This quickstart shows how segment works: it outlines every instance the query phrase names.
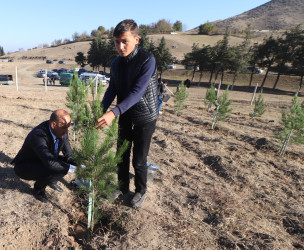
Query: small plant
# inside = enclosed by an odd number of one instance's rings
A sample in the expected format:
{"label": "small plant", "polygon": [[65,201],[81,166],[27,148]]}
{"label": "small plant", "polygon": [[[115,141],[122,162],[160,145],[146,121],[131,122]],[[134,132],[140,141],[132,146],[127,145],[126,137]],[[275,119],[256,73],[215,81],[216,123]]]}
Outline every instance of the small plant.
{"label": "small plant", "polygon": [[232,108],[230,108],[231,102],[232,101],[228,99],[228,91],[230,86],[227,86],[227,87],[224,93],[218,98],[218,102],[217,107],[213,120],[212,125],[212,129],[214,128],[217,121],[223,121],[230,117],[232,110]]}
{"label": "small plant", "polygon": [[177,114],[182,110],[184,109],[184,103],[188,96],[188,94],[186,86],[184,83],[184,81],[182,81],[180,85],[177,88],[176,92],[174,94],[174,101],[175,107],[174,111],[176,115]]}
{"label": "small plant", "polygon": [[205,106],[208,106],[208,111],[209,111],[213,104],[215,107],[216,105],[217,96],[214,85],[212,83],[210,87],[206,92],[206,93],[204,101]]}
{"label": "small plant", "polygon": [[277,138],[283,142],[283,144],[279,155],[282,156],[287,146],[288,142],[298,144],[304,144],[304,102],[302,102],[300,106],[299,102],[298,97],[296,94],[293,99],[293,104],[289,112],[283,111],[282,114],[281,122],[280,122],[283,127],[279,130],[274,132]]}
{"label": "small plant", "polygon": [[266,108],[264,104],[264,99],[262,95],[263,91],[261,88],[261,90],[257,101],[255,101],[255,105],[253,113],[250,113],[250,117],[260,117],[265,113],[266,109]]}

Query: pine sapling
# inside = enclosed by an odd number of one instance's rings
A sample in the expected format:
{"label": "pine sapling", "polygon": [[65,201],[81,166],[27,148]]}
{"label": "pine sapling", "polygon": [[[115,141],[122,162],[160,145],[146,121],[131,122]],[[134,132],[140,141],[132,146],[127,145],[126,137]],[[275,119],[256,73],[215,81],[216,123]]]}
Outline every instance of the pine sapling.
{"label": "pine sapling", "polygon": [[[97,120],[104,113],[100,104],[101,102],[102,84],[96,88],[90,79],[90,86],[86,86],[86,88],[92,90],[86,102],[83,103],[83,107],[79,109],[82,113],[83,117],[82,122],[80,127],[81,133],[79,133],[80,143],[77,148],[74,148],[74,154],[75,160],[79,167],[82,163],[86,168],[77,168],[76,171],[77,178],[83,180],[91,185],[82,185],[81,190],[89,195],[88,226],[92,231],[94,226],[98,221],[102,214],[98,208],[104,199],[110,197],[117,188],[116,174],[117,172],[117,165],[121,160],[122,154],[126,149],[127,145],[125,142],[123,146],[115,151],[113,149],[117,141],[117,123],[115,119],[107,129],[100,130],[96,130],[95,127]],[[88,90],[82,89],[84,91]]]}
{"label": "pine sapling", "polygon": [[208,106],[208,111],[209,111],[213,104],[215,107],[216,105],[217,96],[214,85],[212,83],[210,87],[206,92],[206,93],[204,101],[205,106]]}
{"label": "pine sapling", "polygon": [[262,95],[263,91],[261,88],[261,90],[257,101],[255,101],[255,106],[252,114],[251,112],[250,115],[252,118],[255,117],[260,117],[265,113],[266,109],[264,102],[264,99]]}
{"label": "pine sapling", "polygon": [[74,71],[74,75],[72,80],[70,81],[69,90],[68,89],[66,100],[68,101],[66,105],[66,106],[72,110],[71,119],[72,117],[73,123],[73,134],[74,140],[76,139],[76,135],[77,133],[83,125],[83,123],[86,118],[85,103],[88,97],[88,88],[84,82],[79,80],[78,78],[78,74]]}
{"label": "pine sapling", "polygon": [[277,131],[274,131],[275,134],[277,138],[283,142],[279,155],[282,156],[286,149],[288,143],[300,144],[304,144],[304,102],[302,102],[300,106],[299,102],[298,97],[296,94],[293,99],[293,104],[289,112],[283,111],[282,112],[281,124],[283,127]]}
{"label": "pine sapling", "polygon": [[174,110],[175,114],[177,114],[182,110],[184,109],[184,103],[188,96],[188,94],[186,86],[183,81],[182,81],[180,85],[177,88],[176,92],[174,94],[174,102],[175,106]]}
{"label": "pine sapling", "polygon": [[224,93],[218,98],[218,102],[216,111],[214,116],[212,125],[212,129],[214,128],[217,121],[224,121],[231,116],[232,108],[230,108],[231,102],[232,101],[228,99],[228,91],[230,86],[227,86],[227,87]]}

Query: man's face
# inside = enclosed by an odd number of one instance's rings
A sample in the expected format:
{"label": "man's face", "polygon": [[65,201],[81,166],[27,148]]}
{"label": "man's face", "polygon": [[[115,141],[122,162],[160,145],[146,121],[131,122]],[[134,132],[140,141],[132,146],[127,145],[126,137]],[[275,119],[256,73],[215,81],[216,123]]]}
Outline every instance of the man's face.
{"label": "man's face", "polygon": [[71,120],[69,116],[67,116],[62,119],[61,119],[57,122],[55,122],[55,121],[51,123],[51,127],[54,134],[57,138],[62,138],[67,132],[68,134],[68,128],[69,128],[71,124]]}
{"label": "man's face", "polygon": [[139,36],[135,36],[130,32],[132,31],[126,31],[128,32],[124,32],[121,36],[117,37],[114,37],[115,45],[116,49],[120,56],[125,57],[129,55],[134,49],[137,44],[138,44],[139,40]]}

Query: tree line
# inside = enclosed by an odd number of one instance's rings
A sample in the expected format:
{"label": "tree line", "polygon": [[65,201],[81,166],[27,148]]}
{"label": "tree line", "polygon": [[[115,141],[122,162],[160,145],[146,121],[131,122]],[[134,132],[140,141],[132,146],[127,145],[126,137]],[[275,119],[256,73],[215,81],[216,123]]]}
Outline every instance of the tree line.
{"label": "tree line", "polygon": [[[82,67],[89,65],[93,68],[93,70],[97,69],[98,71],[102,66],[105,72],[106,71],[106,67],[110,67],[111,62],[118,54],[115,48],[114,39],[111,34],[109,39],[104,39],[100,36],[92,40],[87,55],[82,52],[78,52],[75,58],[75,62]],[[140,38],[139,46],[145,50],[151,52],[154,56],[156,60],[157,69],[161,78],[162,73],[167,69],[168,64],[172,63],[172,55],[166,45],[166,42],[163,36],[159,43],[157,47],[153,41],[148,39],[147,35],[147,31],[141,29],[140,34],[141,40]]]}
{"label": "tree line", "polygon": [[214,76],[215,82],[220,75],[223,82],[224,73],[228,71],[234,73],[232,88],[239,74],[246,71],[250,68],[251,74],[249,86],[251,86],[256,67],[260,67],[264,68],[266,72],[260,88],[263,88],[270,71],[277,73],[277,77],[273,87],[275,90],[282,74],[291,74],[300,76],[299,88],[301,88],[304,74],[304,31],[298,26],[286,32],[281,36],[277,37],[271,36],[265,38],[261,44],[251,44],[252,32],[249,25],[245,31],[244,41],[239,45],[235,46],[229,46],[229,32],[227,30],[222,40],[218,41],[215,46],[205,45],[199,46],[199,44],[193,44],[191,52],[186,54],[182,63],[185,65],[193,65],[193,70],[192,81],[196,72],[200,72],[200,82],[204,72],[211,72],[209,82],[210,84]]}

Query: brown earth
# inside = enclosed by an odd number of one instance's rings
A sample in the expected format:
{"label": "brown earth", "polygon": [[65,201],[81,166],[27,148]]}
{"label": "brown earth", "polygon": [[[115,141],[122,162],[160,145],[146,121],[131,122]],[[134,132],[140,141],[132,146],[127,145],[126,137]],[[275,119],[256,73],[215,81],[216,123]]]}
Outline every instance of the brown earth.
{"label": "brown earth", "polygon": [[[205,82],[198,87],[196,83],[189,89],[189,96],[184,110],[178,116],[174,112],[173,96],[162,108],[163,113],[159,118],[151,146],[148,161],[158,166],[160,170],[149,184],[146,200],[141,209],[134,209],[129,206],[105,202],[101,209],[105,215],[91,237],[86,230],[85,203],[74,196],[71,181],[76,177],[70,173],[58,184],[65,190],[62,194],[47,188],[46,192],[51,201],[50,205],[41,203],[32,196],[33,182],[21,180],[14,175],[13,167],[10,163],[20,148],[27,134],[34,126],[47,119],[52,111],[59,108],[65,108],[67,87],[57,85],[44,88],[41,78],[33,77],[38,70],[47,66],[39,61],[31,60],[0,64],[0,72],[13,72],[18,67],[19,90],[14,86],[0,85],[0,122],[1,126],[0,157],[0,229],[1,249],[159,249],[287,249],[304,248],[304,195],[303,191],[304,169],[303,146],[289,144],[283,157],[277,156],[282,144],[273,136],[273,130],[278,128],[282,110],[288,109],[298,82],[297,78],[283,78],[280,82],[278,91],[269,91],[274,79],[270,78],[264,90],[264,95],[267,111],[261,118],[251,119],[248,114],[254,109],[250,104],[253,89],[246,87],[248,76],[243,75],[234,90],[229,93],[233,109],[232,116],[225,122],[219,122],[213,131],[211,125],[214,111],[208,112],[202,103],[208,86]],[[165,73],[164,78],[169,78],[169,90],[175,91],[177,79],[189,77],[191,73],[170,70]],[[231,78],[228,73],[225,78],[228,84]],[[255,81],[260,81],[261,75],[255,75]],[[299,100],[304,101],[302,92]],[[207,82],[208,74],[202,80]],[[53,69],[56,65],[47,65]],[[71,62],[67,67],[74,67]]]}

